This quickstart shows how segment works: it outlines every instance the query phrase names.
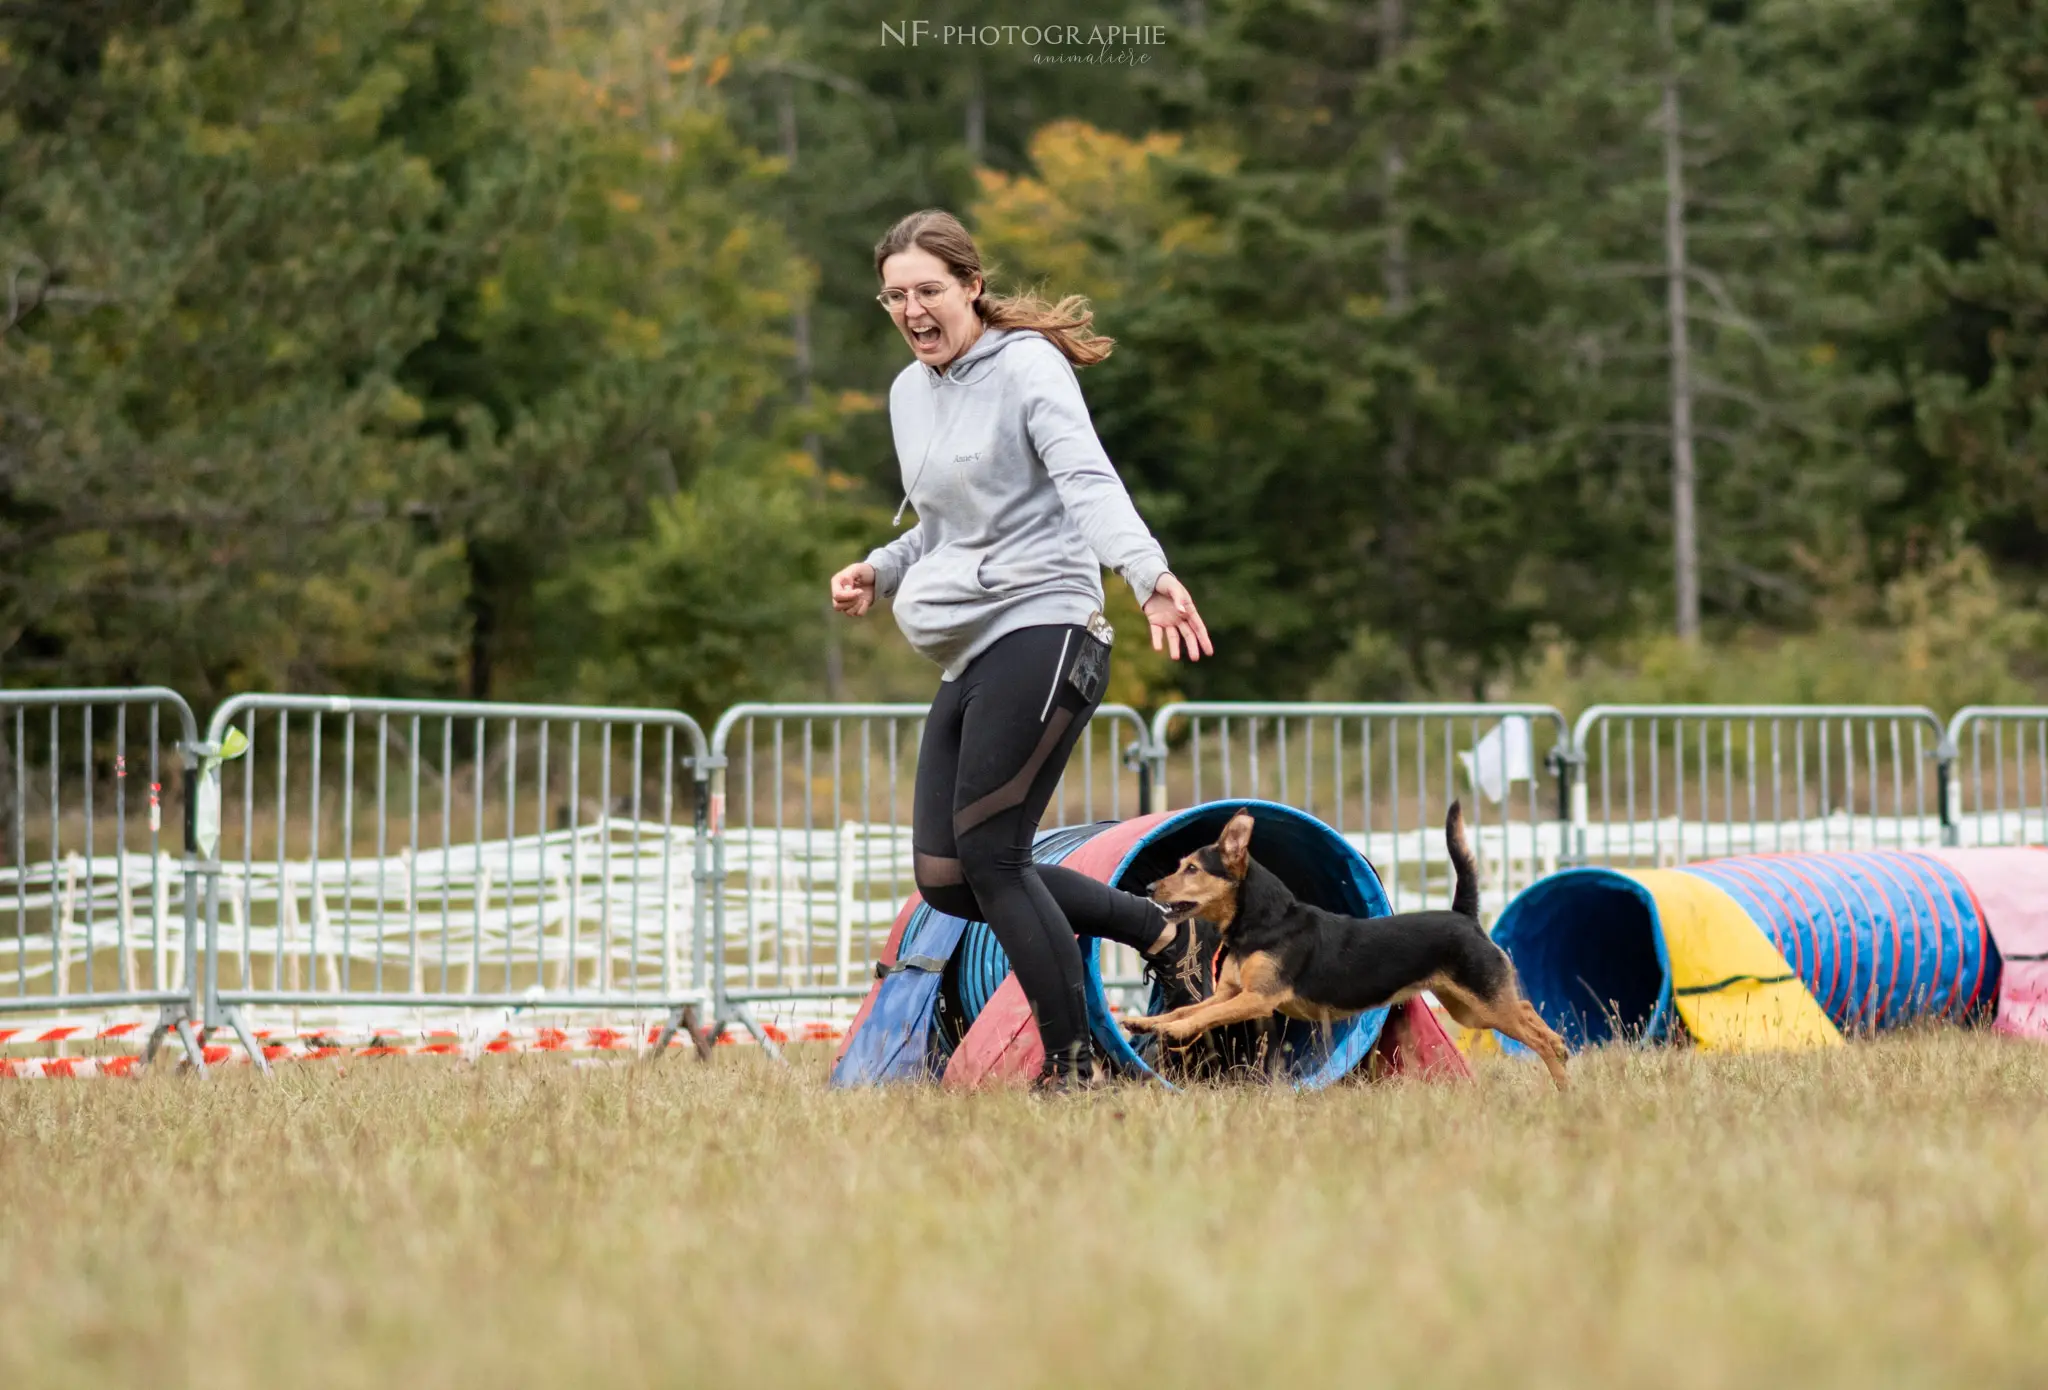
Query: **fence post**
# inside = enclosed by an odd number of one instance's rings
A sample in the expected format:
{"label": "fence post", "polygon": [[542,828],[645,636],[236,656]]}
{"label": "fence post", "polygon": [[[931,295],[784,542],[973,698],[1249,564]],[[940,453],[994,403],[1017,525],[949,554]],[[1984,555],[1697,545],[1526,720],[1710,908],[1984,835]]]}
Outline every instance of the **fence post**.
{"label": "fence post", "polygon": [[[724,756],[709,753],[687,759],[693,771],[694,809],[692,960],[693,987],[703,989],[708,979],[714,1019],[724,1017],[724,981],[721,914],[714,908],[714,899],[720,897],[723,867],[721,814]],[[712,966],[714,955],[719,965],[715,971]]]}
{"label": "fence post", "polygon": [[1583,774],[1585,755],[1577,743],[1572,731],[1567,730],[1549,753],[1547,761],[1557,780],[1558,863],[1560,868],[1579,866],[1585,862],[1586,850],[1585,842],[1587,813],[1586,789]]}
{"label": "fence post", "polygon": [[[193,980],[202,1034],[224,1025],[232,1028],[258,1071],[268,1076],[270,1068],[261,1047],[250,1032],[238,1008],[223,1008],[219,996],[219,903],[220,767],[225,762],[241,756],[250,747],[245,735],[229,723],[218,739],[184,741],[180,749],[185,770],[187,820],[186,907],[188,978]],[[192,971],[196,887],[194,874],[204,879],[205,951],[201,971]]]}
{"label": "fence post", "polygon": [[201,903],[209,898],[209,876],[204,865],[209,857],[201,847],[200,816],[201,784],[210,773],[202,769],[202,745],[181,738],[175,746],[180,759],[183,808],[184,855],[183,859],[185,932],[182,946],[185,988],[191,993],[188,1003],[192,1018],[204,1028],[212,1024],[214,1011],[213,964],[216,952],[217,912],[214,902],[207,906],[203,928],[205,939],[203,963],[201,957]]}
{"label": "fence post", "polygon": [[740,704],[724,711],[711,732],[705,766],[710,775],[709,817],[711,825],[712,882],[710,887],[711,991],[712,1018],[709,1035],[714,1041],[731,1022],[744,1026],[771,1060],[782,1060],[781,1050],[755,1018],[747,1004],[732,1002],[726,980],[725,886],[727,873],[724,805],[726,792],[727,742],[731,728],[758,708]]}
{"label": "fence post", "polygon": [[1945,729],[1934,753],[1937,765],[1938,810],[1941,842],[1945,847],[1957,847],[1960,842],[1960,828],[1956,796],[1956,766],[1959,759],[1959,750],[1954,738],[1954,724]]}
{"label": "fence post", "polygon": [[1150,815],[1154,811],[1155,761],[1141,725],[1139,738],[1126,745],[1123,751],[1122,765],[1138,775],[1138,815]]}
{"label": "fence post", "polygon": [[1147,810],[1155,803],[1163,809],[1170,803],[1170,790],[1167,774],[1168,745],[1167,736],[1167,708],[1161,708],[1146,727],[1143,742],[1147,745],[1145,776],[1141,782],[1141,811]]}
{"label": "fence post", "polygon": [[[184,931],[181,946],[186,1001],[170,1008],[182,1012],[182,1018],[173,1018],[168,1009],[158,1027],[172,1026],[177,1031],[199,1076],[207,1072],[203,1049],[206,1030],[213,1026],[218,1009],[216,994],[218,900],[217,884],[218,864],[202,843],[200,818],[202,787],[208,777],[217,777],[217,767],[209,769],[203,759],[205,745],[188,736],[174,745],[180,760],[184,842],[182,870]],[[202,900],[205,936],[203,958],[201,952]],[[199,1030],[196,1038],[191,1034],[195,1024]]]}

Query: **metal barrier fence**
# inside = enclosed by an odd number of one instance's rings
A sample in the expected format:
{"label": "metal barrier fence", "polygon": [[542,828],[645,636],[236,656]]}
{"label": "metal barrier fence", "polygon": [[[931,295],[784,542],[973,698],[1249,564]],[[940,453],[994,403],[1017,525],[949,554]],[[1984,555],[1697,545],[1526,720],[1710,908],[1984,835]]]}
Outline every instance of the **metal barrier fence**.
{"label": "metal barrier fence", "polygon": [[[0,692],[0,913],[14,899],[13,942],[0,931],[0,1014],[157,1009],[151,1054],[171,1030],[203,1068],[199,1030],[230,1026],[261,1062],[242,1010],[261,1006],[325,1016],[352,1009],[660,1012],[673,1030],[738,1022],[768,1041],[749,1004],[849,1000],[861,995],[912,880],[909,814],[925,705],[741,705],[724,713],[710,737],[679,712],[592,707],[248,695],[223,704],[201,738],[191,709],[174,691],[147,688]],[[1449,900],[1441,817],[1453,796],[1464,800],[1489,912],[1540,875],[1567,864],[1658,865],[1757,851],[2048,843],[2048,707],[1969,707],[1947,724],[1915,706],[1595,706],[1570,727],[1555,707],[1526,704],[1179,703],[1147,722],[1126,706],[1099,709],[1068,767],[1045,824],[1079,824],[1235,797],[1279,800],[1319,816],[1359,846],[1381,872],[1396,911]],[[1103,960],[1111,984],[1138,985],[1137,961],[1119,948]]]}
{"label": "metal barrier fence", "polygon": [[[920,704],[748,704],[726,711],[711,738],[713,778],[712,955],[722,968],[722,998],[739,1007],[732,1016],[753,1025],[743,1006],[751,1002],[850,999],[865,994],[896,914],[912,890],[911,810],[917,754],[928,706]],[[1128,706],[1101,706],[1084,731],[1046,815],[1047,826],[1122,818],[1146,810],[1145,724]],[[1135,962],[1105,961],[1105,971],[1135,975]]]}
{"label": "metal barrier fence", "polygon": [[[137,1006],[157,1008],[159,1018],[146,1043],[149,1056],[174,1029],[193,1062],[205,1066],[193,1025],[199,1016],[202,978],[197,959],[200,865],[194,860],[190,818],[190,785],[198,741],[195,717],[182,697],[163,687],[0,692],[0,839],[7,861],[0,873],[0,913],[12,899],[13,941],[0,946],[0,1013],[60,1013]],[[172,834],[183,844],[174,854],[164,824],[167,801],[185,810]],[[168,797],[164,786],[174,765],[180,774]]]}
{"label": "metal barrier fence", "polygon": [[398,1009],[661,1010],[669,1016],[660,1045],[681,1025],[704,1047],[696,1017],[712,1000],[703,929],[709,856],[706,740],[696,722],[679,712],[571,706],[359,699],[258,694],[231,698],[211,719],[196,836],[203,848],[218,836],[220,855],[207,886],[206,1024],[233,1026],[254,1059],[262,1060],[240,1011],[251,1004],[317,1010],[374,1004]]}
{"label": "metal barrier fence", "polygon": [[1318,816],[1358,846],[1378,870],[1395,912],[1451,902],[1453,881],[1442,830],[1451,800],[1460,799],[1481,873],[1483,912],[1496,912],[1512,894],[1561,863],[1567,848],[1560,823],[1568,725],[1559,710],[1541,704],[1259,703],[1222,702],[1169,704],[1157,713],[1150,728],[1154,778],[1169,808],[1238,796],[1279,801]]}
{"label": "metal barrier fence", "polygon": [[1948,726],[1947,739],[1953,753],[1945,786],[1944,817],[1954,843],[1970,845],[2048,845],[2048,707],[1968,707],[1958,712]]}
{"label": "metal barrier fence", "polygon": [[1574,859],[1579,864],[1664,866],[1731,854],[1931,846],[1945,842],[1941,789],[1949,740],[1933,711],[1914,706],[1693,706],[1611,705],[1591,707],[1580,716],[1572,734]]}

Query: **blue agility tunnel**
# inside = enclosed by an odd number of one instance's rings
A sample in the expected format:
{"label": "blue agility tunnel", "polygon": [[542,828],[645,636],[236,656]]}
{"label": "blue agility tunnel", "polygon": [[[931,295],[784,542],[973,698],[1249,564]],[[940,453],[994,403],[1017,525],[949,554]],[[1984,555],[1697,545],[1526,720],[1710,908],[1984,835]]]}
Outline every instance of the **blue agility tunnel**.
{"label": "blue agility tunnel", "polygon": [[[1035,1030],[1000,946],[984,923],[968,923],[934,912],[912,898],[891,963],[914,962],[883,977],[871,995],[834,1071],[834,1085],[854,1085],[939,1073],[949,1086],[967,1086],[1037,1068]],[[1376,872],[1358,849],[1316,818],[1275,802],[1230,800],[1181,811],[1042,833],[1034,850],[1039,862],[1063,864],[1133,892],[1169,872],[1182,856],[1214,841],[1226,821],[1241,808],[1256,818],[1251,853],[1304,901],[1352,916],[1383,916],[1391,909]],[[1325,1029],[1290,1020],[1285,1038],[1291,1079],[1302,1088],[1324,1087],[1354,1072],[1387,1032],[1388,1010],[1375,1010]],[[1110,1011],[1093,939],[1083,938],[1091,1031],[1112,1064],[1128,1074],[1153,1076]],[[1406,1064],[1464,1070],[1431,1014],[1420,1004],[1403,1008]],[[931,1024],[949,963],[954,977],[950,996],[966,1034],[951,1055],[936,1055]]]}
{"label": "blue agility tunnel", "polygon": [[[831,1074],[831,1084],[844,1087],[936,1078],[943,1076],[953,1041],[979,1018],[1010,973],[1007,957],[988,926],[939,912],[913,893],[898,915],[878,978],[860,1009]],[[1042,832],[1034,842],[1034,859],[1041,863],[1060,863],[1077,846],[1116,824],[1107,822]],[[953,988],[950,1001],[941,993],[949,971]],[[1090,997],[1102,995],[1098,977]],[[949,1001],[957,1017],[943,1017]],[[1106,998],[1101,1013],[1108,1020]]]}

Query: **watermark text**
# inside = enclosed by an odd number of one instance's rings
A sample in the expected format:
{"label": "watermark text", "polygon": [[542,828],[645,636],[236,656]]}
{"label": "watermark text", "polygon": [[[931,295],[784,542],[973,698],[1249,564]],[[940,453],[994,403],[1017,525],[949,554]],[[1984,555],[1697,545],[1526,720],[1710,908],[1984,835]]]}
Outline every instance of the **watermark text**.
{"label": "watermark text", "polygon": [[937,24],[923,20],[904,20],[896,22],[881,21],[882,46],[919,47],[927,44],[945,46],[1060,48],[1100,50],[1157,47],[1167,43],[1167,25],[1031,25],[1005,24],[971,25]]}

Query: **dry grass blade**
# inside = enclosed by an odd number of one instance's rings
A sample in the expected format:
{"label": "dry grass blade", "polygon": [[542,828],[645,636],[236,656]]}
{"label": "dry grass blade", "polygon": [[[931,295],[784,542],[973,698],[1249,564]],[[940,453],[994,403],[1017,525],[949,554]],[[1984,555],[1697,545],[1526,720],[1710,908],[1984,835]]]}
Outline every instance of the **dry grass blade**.
{"label": "dry grass blade", "polygon": [[815,1054],[786,1072],[723,1054],[716,1065],[574,1070],[540,1058],[467,1068],[399,1061],[216,1079],[0,1085],[0,1377],[10,1384],[367,1385],[415,1384],[1084,1385],[2016,1385],[2039,1383],[2040,1329],[2048,1327],[2047,1048],[1946,1031],[1808,1055],[1749,1058],[1618,1051],[1579,1059],[1572,1094],[1554,1098],[1531,1069],[1495,1062],[1473,1087],[1389,1085],[1302,1096],[1249,1089],[1122,1091],[1056,1100],[916,1091],[825,1092]]}

